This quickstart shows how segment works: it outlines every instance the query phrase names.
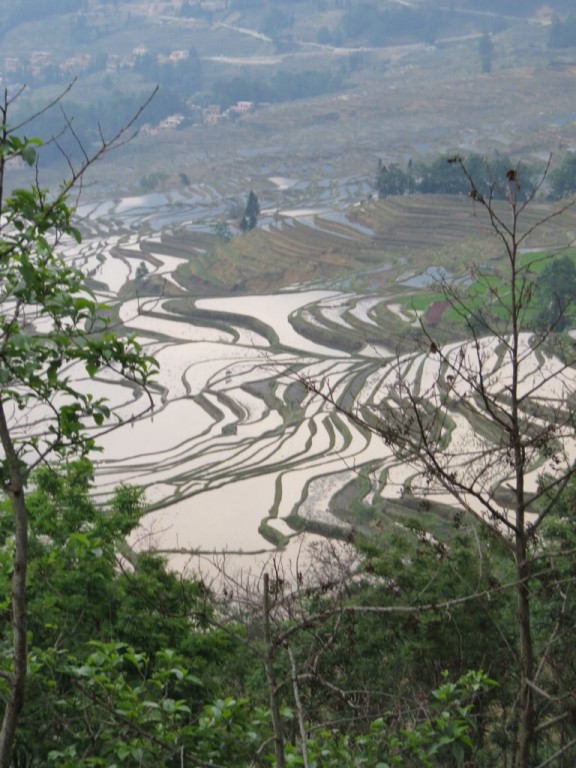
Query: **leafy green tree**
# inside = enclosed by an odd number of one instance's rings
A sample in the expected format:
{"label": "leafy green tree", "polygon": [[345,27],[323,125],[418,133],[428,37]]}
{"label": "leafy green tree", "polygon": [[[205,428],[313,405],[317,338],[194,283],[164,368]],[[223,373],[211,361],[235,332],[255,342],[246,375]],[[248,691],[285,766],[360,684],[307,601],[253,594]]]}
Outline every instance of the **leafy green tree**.
{"label": "leafy green tree", "polygon": [[154,171],[141,177],[139,185],[142,190],[147,193],[152,192],[157,189],[159,185],[161,185],[169,178],[167,173],[163,171]]}
{"label": "leafy green tree", "polygon": [[[576,658],[574,652],[572,629],[576,620],[576,585],[574,579],[574,564],[576,493],[576,484],[573,477],[563,492],[552,499],[555,512],[544,521],[541,534],[543,544],[541,556],[534,561],[534,578],[532,582],[534,609],[534,626],[537,645],[546,656],[546,665],[542,668],[537,682],[540,688],[554,692],[550,699],[538,699],[536,716],[539,724],[538,739],[538,750],[543,763],[553,755],[556,760],[551,765],[568,768],[575,762],[576,725],[565,703],[576,689]],[[543,484],[550,483],[550,478],[542,478]]]}
{"label": "leafy green tree", "polygon": [[[28,618],[26,595],[28,556],[28,512],[26,498],[30,471],[50,458],[89,453],[95,446],[94,434],[88,426],[102,426],[111,414],[104,400],[75,385],[69,369],[83,370],[92,380],[102,369],[128,381],[145,391],[156,363],[142,351],[134,337],[122,338],[108,327],[103,308],[87,289],[84,273],[63,261],[57,250],[63,236],[81,240],[80,231],[72,224],[72,212],[66,196],[96,159],[122,141],[129,126],[102,143],[91,157],[86,154],[78,167],[70,160],[70,177],[54,195],[41,187],[38,180],[30,189],[15,189],[6,196],[6,163],[17,159],[34,166],[40,141],[18,137],[9,127],[8,114],[12,101],[6,96],[0,108],[0,208],[3,217],[0,227],[0,383],[0,442],[3,452],[0,467],[3,494],[7,497],[14,523],[11,547],[11,596],[5,604],[4,640],[11,636],[11,650],[5,658],[2,724],[0,728],[0,767],[8,768],[18,720],[23,705],[28,656],[27,644]],[[43,414],[34,426],[21,427],[22,417],[35,412]],[[151,406],[151,398],[145,397],[144,411]]]}
{"label": "leafy green tree", "polygon": [[[465,195],[470,193],[470,184],[460,171],[460,162],[464,163],[474,181],[475,191],[487,199],[507,199],[508,189],[505,181],[507,171],[514,166],[507,156],[496,153],[489,158],[478,154],[470,154],[463,157],[459,155],[440,155],[429,163],[419,162],[415,170],[415,189],[422,194],[454,194]],[[527,200],[534,192],[537,176],[533,168],[526,163],[516,170],[518,181],[518,200]]]}
{"label": "leafy green tree", "polygon": [[[468,569],[462,556],[447,568],[448,557],[438,560],[438,548],[429,545],[429,554],[412,577],[413,587],[405,588],[405,574],[413,570],[406,564],[416,553],[390,541],[390,549],[397,556],[389,571],[379,570],[385,557],[377,546],[365,570],[358,570],[358,553],[328,546],[315,552],[314,573],[299,574],[297,588],[290,584],[277,562],[258,582],[231,577],[225,596],[216,612],[219,627],[225,616],[228,629],[241,621],[246,631],[236,638],[242,655],[252,658],[248,696],[263,704],[267,698],[273,734],[275,765],[338,765],[346,748],[349,756],[341,765],[374,765],[380,760],[399,765],[452,765],[438,743],[436,726],[428,734],[439,755],[424,762],[421,737],[434,718],[435,708],[430,702],[430,691],[447,681],[467,677],[466,661],[485,660],[486,642],[502,640],[497,629],[486,633],[486,600],[468,600],[470,584],[488,586],[489,573],[485,564]],[[475,734],[485,696],[478,690],[462,730],[464,753],[473,753],[478,744]],[[485,642],[475,642],[471,654],[461,647],[463,637],[468,638],[467,621],[476,625],[469,633],[478,639],[484,630]],[[408,723],[421,734],[410,748],[402,724]],[[420,639],[404,641],[411,625],[420,626]],[[426,546],[425,540],[406,534],[419,543],[418,552]],[[424,591],[430,603],[425,607],[421,604]],[[377,714],[383,715],[379,726],[373,722]],[[449,590],[456,583],[462,590]],[[454,711],[446,717],[452,722]],[[429,631],[433,627],[438,640]]]}
{"label": "leafy green tree", "polygon": [[[120,552],[129,553],[123,541],[139,522],[143,509],[141,491],[122,485],[105,507],[98,507],[90,497],[93,467],[87,457],[60,468],[40,467],[33,475],[27,501],[30,522],[28,588],[28,629],[31,639],[25,701],[13,751],[14,765],[61,764],[96,765],[109,765],[113,754],[119,759],[125,747],[163,762],[193,718],[199,716],[212,691],[211,673],[204,674],[207,684],[201,681],[197,673],[226,654],[227,645],[219,641],[217,631],[212,631],[209,643],[202,629],[211,610],[209,595],[199,583],[168,572],[161,558],[142,553],[130,567]],[[10,547],[14,524],[9,505],[5,502],[0,519],[3,590],[8,581],[12,561]]]}
{"label": "leafy green tree", "polygon": [[211,224],[211,229],[214,233],[218,239],[225,243],[230,242],[233,238],[232,232],[228,223],[224,220],[220,220]]}
{"label": "leafy green tree", "polygon": [[137,284],[139,284],[146,280],[149,273],[149,270],[145,262],[141,261],[138,266],[135,273],[135,280]]}
{"label": "leafy green tree", "polygon": [[560,166],[552,170],[549,175],[550,189],[550,198],[557,200],[572,195],[576,192],[576,153],[569,152],[564,158]]}
{"label": "leafy green tree", "polygon": [[[90,498],[92,467],[86,457],[55,470],[44,466],[35,471],[27,501],[30,513],[29,630],[32,639],[26,701],[16,736],[13,765],[42,765],[81,768],[118,764],[179,766],[185,763],[243,768],[247,765],[340,765],[375,764],[380,760],[403,766],[445,766],[472,752],[478,708],[487,686],[486,676],[439,671],[431,701],[425,681],[415,691],[401,690],[397,694],[418,704],[393,711],[388,700],[359,717],[360,710],[338,706],[337,688],[350,697],[364,677],[360,664],[370,657],[374,688],[385,683],[374,664],[385,648],[390,655],[389,671],[396,666],[390,628],[386,631],[364,614],[358,594],[350,594],[350,613],[321,586],[292,594],[279,589],[279,582],[269,591],[267,608],[256,594],[254,616],[242,597],[244,620],[241,628],[226,596],[219,605],[201,582],[168,572],[162,559],[147,552],[133,558],[122,541],[138,523],[143,509],[139,490],[122,485],[106,506],[98,508]],[[0,577],[7,581],[11,564],[9,545],[14,521],[7,503],[0,518]],[[282,736],[280,752],[274,750],[277,733],[264,669],[270,663],[274,688],[278,687],[277,716]],[[331,699],[313,694],[324,674],[330,682]],[[264,634],[256,614],[268,611],[269,634]],[[406,672],[405,664],[387,685],[389,691]],[[413,657],[421,673],[427,651]],[[313,665],[303,661],[318,659],[317,681],[312,680]],[[435,561],[433,547],[421,570]],[[284,663],[294,658],[296,675]],[[255,660],[262,664],[260,677],[255,675]],[[338,727],[323,725],[327,719],[339,721]],[[439,582],[438,575],[428,574],[425,581]],[[374,710],[387,713],[374,723]],[[363,601],[374,599],[374,585]],[[346,665],[349,682],[339,672]],[[122,551],[129,555],[133,565],[128,566]],[[298,732],[299,721],[310,723]],[[351,646],[351,630],[357,635]]]}
{"label": "leafy green tree", "polygon": [[401,170],[397,164],[391,164],[386,167],[380,158],[378,163],[376,179],[376,187],[379,198],[384,198],[391,195],[401,195],[406,193],[409,189],[410,184],[408,174]]}
{"label": "leafy green tree", "polygon": [[440,687],[432,692],[431,701],[426,719],[414,718],[411,723],[392,729],[384,716],[374,720],[364,734],[344,735],[328,728],[321,729],[307,742],[307,753],[308,763],[292,759],[290,764],[299,766],[316,765],[322,768],[355,768],[360,765],[383,766],[403,766],[407,768],[431,768],[464,765],[473,748],[471,736],[474,730],[473,705],[480,695],[495,684],[482,672],[470,672],[452,683],[447,680],[446,674]]}
{"label": "leafy green tree", "polygon": [[539,276],[536,285],[536,301],[539,306],[537,325],[541,328],[549,328],[554,331],[561,331],[566,327],[570,319],[567,312],[576,298],[576,267],[573,260],[566,255],[555,259],[547,264]]}

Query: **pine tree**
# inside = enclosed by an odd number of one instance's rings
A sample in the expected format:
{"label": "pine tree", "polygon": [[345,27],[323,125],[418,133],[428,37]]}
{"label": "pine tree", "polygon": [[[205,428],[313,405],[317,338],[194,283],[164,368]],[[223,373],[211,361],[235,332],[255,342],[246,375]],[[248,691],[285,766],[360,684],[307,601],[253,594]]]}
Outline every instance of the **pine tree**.
{"label": "pine tree", "polygon": [[250,190],[247,201],[243,217],[240,224],[242,231],[244,232],[255,229],[257,224],[257,220],[260,213],[260,207],[258,199],[253,190]]}

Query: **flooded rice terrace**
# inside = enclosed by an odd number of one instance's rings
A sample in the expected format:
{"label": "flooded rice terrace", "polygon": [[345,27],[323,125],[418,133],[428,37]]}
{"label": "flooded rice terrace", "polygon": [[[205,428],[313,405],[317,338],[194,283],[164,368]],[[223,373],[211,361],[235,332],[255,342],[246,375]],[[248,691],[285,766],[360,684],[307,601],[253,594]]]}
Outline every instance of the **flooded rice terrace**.
{"label": "flooded rice terrace", "polygon": [[[142,486],[150,509],[133,541],[136,546],[150,546],[172,554],[173,563],[188,561],[186,553],[178,560],[177,553],[224,551],[251,556],[274,551],[278,542],[295,552],[302,539],[286,521],[291,515],[347,528],[329,512],[331,496],[354,478],[357,468],[389,458],[383,443],[331,418],[323,402],[306,391],[300,380],[307,377],[324,377],[331,387],[345,389],[350,375],[379,366],[382,351],[370,346],[354,357],[301,336],[290,322],[296,311],[316,323],[309,311],[312,306],[330,322],[346,325],[345,311],[357,322],[378,329],[370,312],[380,299],[326,290],[291,290],[280,294],[196,300],[195,306],[209,322],[212,313],[250,316],[269,329],[277,341],[271,346],[270,335],[229,324],[229,329],[187,322],[170,310],[168,298],[129,299],[119,305],[119,317],[126,328],[136,333],[148,354],[155,355],[160,365],[153,414],[132,421],[143,408],[137,393],[99,379],[97,394],[107,396],[117,415],[130,422],[98,439],[103,451],[97,459],[97,494],[104,499],[121,481]],[[148,273],[176,283],[174,271],[185,259],[154,251],[155,236],[149,230],[185,220],[179,203],[160,194],[82,207],[83,225],[90,233],[79,248],[71,248],[66,254],[99,283],[98,295],[109,301],[116,298],[125,282],[133,278],[142,256],[140,244],[144,226]],[[316,210],[300,209],[281,213],[317,227]],[[187,223],[194,225],[206,212],[205,208]]]}
{"label": "flooded rice terrace", "polygon": [[[323,322],[344,328],[351,323],[366,330],[366,338],[374,339],[378,327],[373,310],[385,298],[330,290],[293,290],[278,294],[196,300],[194,325],[170,310],[170,299],[149,297],[124,301],[118,309],[123,326],[137,334],[147,353],[154,355],[160,364],[153,414],[131,421],[142,408],[142,394],[100,378],[96,395],[105,395],[117,414],[129,423],[101,437],[102,455],[97,461],[97,493],[104,499],[121,481],[142,486],[150,509],[131,543],[137,547],[152,547],[168,554],[173,566],[184,569],[192,557],[222,551],[251,564],[282,546],[295,556],[302,544],[298,519],[313,530],[329,530],[330,525],[345,533],[350,526],[332,513],[332,501],[362,474],[369,482],[364,502],[382,497],[398,498],[418,471],[395,458],[384,442],[336,412],[302,383],[311,378],[353,408],[350,392],[363,402],[377,402],[382,390],[393,388],[394,356],[384,345],[371,343],[353,354],[312,342],[297,332],[291,320],[296,314],[310,324]],[[141,226],[146,225],[146,264],[151,274],[177,284],[174,271],[185,259],[153,251],[159,236],[150,234],[151,222],[169,219],[171,209],[166,198],[147,197],[104,204],[81,211],[90,234],[79,247],[71,247],[65,254],[103,286],[97,293],[110,302],[133,276],[141,258]],[[427,355],[408,356],[402,362],[404,378],[432,391],[444,374]],[[209,322],[214,313],[255,318],[264,332],[249,330],[242,324]],[[471,428],[465,419],[454,419],[453,445],[469,445]],[[416,320],[404,314],[391,296],[387,307],[408,327]],[[495,355],[494,370],[502,364]],[[437,498],[450,502],[441,492]]]}

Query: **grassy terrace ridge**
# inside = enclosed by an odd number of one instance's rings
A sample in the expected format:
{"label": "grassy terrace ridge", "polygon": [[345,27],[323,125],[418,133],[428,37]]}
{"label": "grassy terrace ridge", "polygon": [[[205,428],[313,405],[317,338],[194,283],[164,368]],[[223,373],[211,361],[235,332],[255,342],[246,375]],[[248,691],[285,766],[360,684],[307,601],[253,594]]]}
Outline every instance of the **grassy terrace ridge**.
{"label": "grassy terrace ridge", "polygon": [[[500,279],[501,243],[486,230],[486,222],[475,214],[472,200],[462,195],[417,195],[368,200],[340,215],[338,223],[318,215],[304,222],[287,218],[278,224],[235,236],[228,244],[212,233],[191,231],[184,227],[162,232],[161,242],[143,241],[143,255],[153,264],[152,254],[166,254],[184,259],[173,274],[178,286],[152,275],[137,286],[132,280],[122,288],[122,298],[160,296],[170,299],[163,308],[191,323],[205,324],[235,334],[234,327],[243,327],[260,333],[275,347],[279,341],[272,329],[253,319],[228,313],[199,311],[193,304],[196,298],[270,293],[309,288],[327,288],[381,296],[370,311],[377,328],[347,311],[344,324],[325,317],[319,304],[294,313],[290,321],[299,334],[311,341],[350,353],[358,353],[365,345],[385,343],[393,350],[403,346],[407,352],[421,335],[419,314],[442,342],[455,337],[465,326],[465,316],[447,305],[445,296],[439,288],[438,277],[442,273],[470,308],[488,305],[498,293],[499,301],[506,303],[506,287]],[[570,234],[576,230],[576,211],[570,209],[528,238],[522,259],[528,273],[536,280],[551,255],[561,253],[576,258]],[[552,211],[552,204],[536,203],[529,208],[522,226],[528,228]],[[506,217],[505,202],[496,210]],[[131,260],[139,258],[132,250]]]}
{"label": "grassy terrace ridge", "polygon": [[[475,219],[470,200],[461,196],[420,195],[371,200],[349,210],[347,216],[373,233],[371,237],[352,228],[339,237],[315,226],[294,221],[284,222],[278,228],[260,229],[236,237],[226,245],[213,236],[202,235],[202,247],[209,251],[198,255],[197,235],[184,229],[171,235],[163,235],[162,246],[171,248],[171,253],[186,257],[190,260],[177,270],[178,282],[193,296],[205,280],[207,292],[221,294],[243,291],[257,293],[283,290],[292,285],[334,285],[347,278],[355,278],[362,289],[380,282],[389,285],[402,276],[421,272],[431,265],[442,267],[456,276],[472,263],[488,264],[501,256],[500,244],[487,234],[484,224]],[[569,233],[576,224],[576,213],[569,211],[558,221],[552,221],[546,229],[538,232],[538,240],[527,242],[526,247],[565,247],[570,244]],[[531,208],[524,224],[530,226],[551,210],[549,206],[538,205]],[[391,269],[379,273],[385,265]],[[317,215],[316,222],[322,222],[322,217]]]}

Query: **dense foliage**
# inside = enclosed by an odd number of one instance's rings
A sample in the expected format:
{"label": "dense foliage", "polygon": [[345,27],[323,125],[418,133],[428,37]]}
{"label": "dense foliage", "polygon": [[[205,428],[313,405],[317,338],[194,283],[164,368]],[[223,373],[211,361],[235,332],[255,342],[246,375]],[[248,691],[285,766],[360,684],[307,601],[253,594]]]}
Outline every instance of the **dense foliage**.
{"label": "dense foliage", "polygon": [[551,172],[549,177],[550,197],[556,200],[573,195],[576,191],[576,153],[570,152],[565,154],[560,165],[554,168]]}
{"label": "dense foliage", "polygon": [[[180,765],[183,758],[225,766],[272,765],[272,729],[263,661],[267,643],[274,647],[276,673],[283,682],[280,707],[286,764],[301,765],[302,745],[294,729],[297,709],[287,684],[291,675],[281,636],[292,636],[301,689],[299,706],[306,706],[308,764],[322,766],[375,765],[378,760],[400,765],[436,766],[450,764],[473,749],[472,724],[480,692],[488,686],[485,675],[462,672],[463,664],[452,665],[450,647],[435,659],[428,676],[421,676],[440,648],[433,638],[405,641],[396,660],[397,630],[406,632],[406,621],[394,622],[346,617],[325,590],[305,590],[296,599],[277,593],[273,598],[274,632],[266,642],[256,594],[253,611],[241,618],[231,604],[208,591],[201,580],[185,579],[167,571],[162,560],[150,554],[130,555],[122,542],[143,513],[138,490],[122,486],[105,508],[97,508],[89,496],[93,469],[86,458],[59,471],[46,467],[36,473],[29,499],[31,537],[28,597],[31,665],[26,684],[26,700],[14,747],[13,765],[40,766]],[[10,544],[13,522],[6,504],[1,514],[1,578],[6,580],[12,567]],[[386,589],[359,587],[349,592],[354,604],[388,602]],[[297,619],[280,618],[289,601],[308,616],[307,627],[298,628]],[[316,656],[321,665],[312,675],[305,659]],[[414,578],[428,580],[426,557]],[[413,665],[410,685],[397,686]],[[404,602],[415,585],[400,588]],[[391,701],[378,692],[380,688],[395,692]],[[426,644],[415,654],[406,643]],[[375,664],[386,648],[390,659]],[[428,689],[438,689],[428,701]],[[453,670],[442,672],[444,662]]]}
{"label": "dense foliage", "polygon": [[[261,584],[239,582],[231,575],[230,590],[211,592],[200,579],[185,579],[166,570],[165,562],[151,554],[131,554],[123,542],[143,514],[140,491],[121,486],[106,507],[97,507],[90,498],[92,468],[86,458],[57,471],[46,466],[36,473],[29,498],[30,528],[29,608],[31,645],[26,700],[14,748],[13,765],[75,767],[214,765],[236,767],[278,765],[333,767],[389,765],[436,768],[463,765],[467,759],[482,767],[504,764],[514,749],[511,739],[518,662],[514,633],[513,571],[506,546],[486,528],[456,518],[441,540],[430,539],[416,521],[407,520],[377,541],[362,546],[362,565],[337,555],[341,565],[335,566],[335,550],[326,547],[324,572],[332,581],[315,585],[305,576],[295,592],[288,584],[270,590],[267,609]],[[545,558],[533,572],[534,622],[539,643],[548,644],[550,627],[557,626],[542,684],[557,684],[560,696],[569,694],[576,679],[571,660],[571,619],[574,613],[570,554],[574,545],[570,520],[574,491],[571,487],[544,533],[550,560]],[[12,520],[6,505],[1,516],[1,579],[7,579],[11,568],[10,543]],[[561,738],[555,730],[543,732],[539,747],[541,759],[572,738],[572,723],[564,718]],[[272,658],[283,758],[274,750],[276,732],[267,663]],[[550,701],[542,719],[552,721],[558,714]],[[467,671],[484,668],[488,674]]]}
{"label": "dense foliage", "polygon": [[[469,181],[462,173],[456,160],[459,156],[441,155],[430,161],[408,161],[405,170],[395,163],[385,164],[380,160],[377,167],[375,186],[380,199],[391,195],[418,194],[452,194],[467,195],[470,191]],[[506,197],[505,184],[498,182],[514,164],[506,155],[496,154],[490,158],[477,154],[469,154],[464,159],[478,193],[486,197],[491,196],[502,199]],[[534,188],[538,174],[537,169],[528,164],[522,164],[519,169],[522,200],[527,198]]]}

